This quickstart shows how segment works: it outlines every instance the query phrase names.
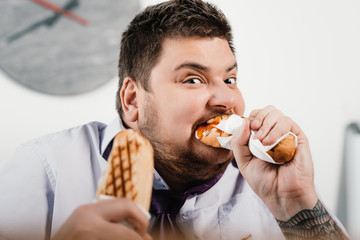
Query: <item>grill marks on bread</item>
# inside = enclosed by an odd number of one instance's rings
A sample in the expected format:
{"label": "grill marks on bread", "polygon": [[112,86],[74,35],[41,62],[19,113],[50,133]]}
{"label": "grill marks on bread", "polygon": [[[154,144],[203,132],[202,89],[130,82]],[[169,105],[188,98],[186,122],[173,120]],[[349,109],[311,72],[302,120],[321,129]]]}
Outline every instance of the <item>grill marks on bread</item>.
{"label": "grill marks on bread", "polygon": [[132,173],[132,167],[134,164],[134,160],[131,156],[131,152],[138,148],[136,146],[135,139],[131,136],[126,136],[119,139],[119,145],[115,146],[112,151],[111,158],[112,162],[111,167],[112,178],[108,178],[108,180],[105,189],[105,195],[112,195],[118,197],[126,197],[130,199],[134,200],[137,194],[138,193],[134,193],[134,185],[136,182],[136,175]]}
{"label": "grill marks on bread", "polygon": [[154,162],[153,157],[153,148],[149,141],[139,133],[132,130],[124,130],[117,135],[114,139],[112,149],[108,161],[108,166],[99,182],[98,186],[96,199],[98,200],[100,195],[108,195],[119,198],[127,198],[133,200],[145,209],[149,209],[151,197],[152,187]]}

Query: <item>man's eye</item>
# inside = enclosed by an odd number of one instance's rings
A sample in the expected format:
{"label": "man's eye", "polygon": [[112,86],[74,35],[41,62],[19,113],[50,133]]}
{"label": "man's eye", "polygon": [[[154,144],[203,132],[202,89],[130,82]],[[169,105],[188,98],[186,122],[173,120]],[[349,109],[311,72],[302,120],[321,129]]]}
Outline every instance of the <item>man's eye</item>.
{"label": "man's eye", "polygon": [[201,82],[201,80],[194,78],[192,79],[190,79],[184,82],[184,83],[191,84],[200,84]]}
{"label": "man's eye", "polygon": [[231,78],[226,79],[224,82],[227,84],[236,84],[236,78],[231,77]]}

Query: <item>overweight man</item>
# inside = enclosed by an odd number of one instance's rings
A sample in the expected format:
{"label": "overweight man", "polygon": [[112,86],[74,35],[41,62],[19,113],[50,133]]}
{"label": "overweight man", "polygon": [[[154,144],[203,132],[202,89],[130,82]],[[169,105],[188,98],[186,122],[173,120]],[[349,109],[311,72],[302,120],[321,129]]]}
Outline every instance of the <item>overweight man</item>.
{"label": "overweight man", "polygon": [[[211,147],[204,144],[194,137],[196,128],[211,118],[225,114],[244,115],[245,104],[241,92],[247,89],[238,89],[237,76],[238,66],[232,41],[231,27],[222,12],[212,5],[199,0],[172,0],[148,7],[135,17],[122,35],[119,59],[119,86],[116,95],[117,118],[109,125],[93,122],[35,139],[20,146],[15,155],[15,159],[2,169],[0,176],[0,239],[211,239],[348,239],[347,234],[339,221],[327,210],[315,191],[313,163],[306,135],[294,121],[272,106],[254,110],[247,117],[242,127],[232,138],[232,150]],[[107,160],[114,136],[127,127],[138,131],[150,141],[154,148],[155,169],[150,212],[150,220],[132,201],[125,199],[115,199],[93,202],[98,181],[107,165]],[[286,164],[276,166],[252,156],[248,146],[251,130],[257,131],[256,137],[265,145],[271,145],[281,136],[290,131],[297,135],[298,143],[294,158]],[[119,224],[125,220],[129,224]]]}

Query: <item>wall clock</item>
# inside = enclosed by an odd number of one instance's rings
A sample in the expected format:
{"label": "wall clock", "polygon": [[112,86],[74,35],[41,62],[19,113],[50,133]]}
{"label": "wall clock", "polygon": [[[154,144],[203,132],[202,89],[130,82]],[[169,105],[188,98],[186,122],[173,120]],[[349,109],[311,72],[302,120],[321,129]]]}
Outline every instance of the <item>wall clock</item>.
{"label": "wall clock", "polygon": [[60,95],[69,95],[83,93],[94,89],[117,76],[117,68],[120,40],[122,32],[141,7],[139,2],[134,0],[0,0],[0,68],[12,79],[32,89],[49,94]]}

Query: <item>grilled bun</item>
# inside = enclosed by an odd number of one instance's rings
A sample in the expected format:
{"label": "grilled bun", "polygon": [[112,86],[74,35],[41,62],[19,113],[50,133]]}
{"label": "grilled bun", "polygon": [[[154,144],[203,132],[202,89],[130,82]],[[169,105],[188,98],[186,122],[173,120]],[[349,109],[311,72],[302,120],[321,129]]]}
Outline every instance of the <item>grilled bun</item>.
{"label": "grilled bun", "polygon": [[114,139],[112,149],[108,161],[108,165],[104,173],[99,182],[97,190],[96,199],[98,200],[101,195],[106,195],[121,198],[126,198],[130,199],[148,211],[150,207],[153,179],[154,157],[153,148],[149,141],[138,132],[131,130],[124,130],[117,134]]}
{"label": "grilled bun", "polygon": [[267,152],[267,154],[271,156],[274,161],[278,163],[283,163],[287,162],[291,160],[295,154],[296,146],[295,142],[295,138],[293,135],[289,134],[284,138],[280,142]]}
{"label": "grilled bun", "polygon": [[195,134],[197,139],[199,139],[199,140],[207,145],[218,148],[222,148],[218,141],[216,137],[226,137],[231,136],[231,135],[216,128],[216,124],[217,125],[222,121],[229,118],[231,116],[229,115],[223,115],[211,119],[206,122],[206,124],[199,126]]}

